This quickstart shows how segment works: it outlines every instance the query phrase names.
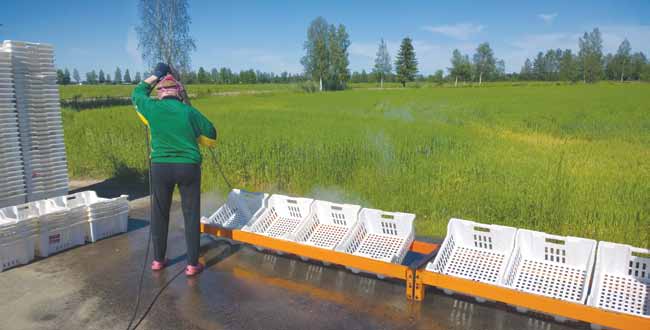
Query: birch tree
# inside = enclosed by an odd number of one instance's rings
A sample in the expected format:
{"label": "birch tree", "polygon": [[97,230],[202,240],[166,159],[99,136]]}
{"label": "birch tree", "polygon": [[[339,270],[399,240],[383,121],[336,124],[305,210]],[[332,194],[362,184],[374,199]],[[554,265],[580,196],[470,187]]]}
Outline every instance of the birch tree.
{"label": "birch tree", "polygon": [[319,80],[319,90],[323,91],[323,81],[328,73],[329,65],[328,42],[329,38],[329,27],[327,21],[322,17],[318,17],[310,23],[307,33],[307,40],[305,41],[304,48],[306,53],[301,62],[304,67],[306,75],[310,76],[315,80]]}
{"label": "birch tree", "polygon": [[579,38],[579,51],[578,56],[580,63],[580,68],[582,72],[583,82],[595,82],[601,77],[603,69],[603,52],[602,54],[603,43],[601,34],[598,28],[596,28],[590,33],[585,32],[582,38]]}
{"label": "birch tree", "polygon": [[328,50],[330,62],[329,88],[333,90],[345,89],[347,81],[350,79],[348,52],[349,44],[350,46],[349,36],[345,28],[341,23],[337,28],[333,25],[330,26],[329,39],[329,48]]}
{"label": "birch tree", "polygon": [[629,42],[626,37],[620,45],[617,51],[616,57],[616,61],[620,68],[620,81],[623,83],[625,70],[625,66],[630,63],[631,55],[631,47]]}
{"label": "birch tree", "polygon": [[457,87],[458,81],[460,79],[464,81],[470,77],[471,73],[471,64],[468,55],[463,55],[458,49],[454,49],[452,54],[451,63],[452,67],[448,69],[450,74],[450,75],[454,76],[455,81],[453,86]]}
{"label": "birch tree", "polygon": [[386,44],[383,38],[380,41],[377,52],[375,62],[373,73],[380,79],[380,87],[383,88],[384,79],[387,75],[391,73],[392,69],[391,60]]}
{"label": "birch tree", "polygon": [[479,87],[482,83],[483,76],[491,76],[496,70],[496,61],[494,57],[494,53],[487,42],[481,44],[477,47],[476,52],[473,57],[474,67],[478,76],[479,82]]}
{"label": "birch tree", "polygon": [[164,62],[182,71],[189,71],[190,65],[190,53],[196,49],[195,41],[190,35],[190,29],[191,19],[188,13],[188,2],[184,0],[140,0],[138,7],[140,18],[140,25],[135,28],[139,38],[138,48],[141,52],[142,59],[152,67],[159,62]]}

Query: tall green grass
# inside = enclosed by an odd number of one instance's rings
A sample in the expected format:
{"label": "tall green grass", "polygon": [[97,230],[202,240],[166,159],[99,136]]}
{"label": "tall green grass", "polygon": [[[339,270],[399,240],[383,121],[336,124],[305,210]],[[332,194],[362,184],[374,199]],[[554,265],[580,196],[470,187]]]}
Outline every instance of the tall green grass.
{"label": "tall green grass", "polygon": [[[317,94],[281,93],[198,98],[193,104],[215,123],[219,132],[218,153],[226,173],[236,186],[248,189],[308,196],[356,203],[377,208],[416,213],[417,234],[422,235],[445,236],[447,219],[454,217],[636,245],[650,248],[650,84],[624,85],[602,84],[596,85],[416,89],[394,90],[354,90]],[[64,112],[65,135],[71,175],[77,177],[143,176],[146,168],[144,129],[130,107],[116,107],[100,111]],[[209,153],[204,152],[203,190],[226,190]]]}

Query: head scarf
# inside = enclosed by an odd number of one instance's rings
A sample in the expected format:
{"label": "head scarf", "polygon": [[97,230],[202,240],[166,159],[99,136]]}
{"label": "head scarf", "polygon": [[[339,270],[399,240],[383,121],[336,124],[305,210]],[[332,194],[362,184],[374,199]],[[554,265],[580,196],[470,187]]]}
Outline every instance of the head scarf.
{"label": "head scarf", "polygon": [[157,96],[160,100],[166,97],[174,97],[181,100],[182,91],[184,89],[181,83],[176,80],[171,74],[167,74],[164,78],[160,80],[156,87],[157,89]]}

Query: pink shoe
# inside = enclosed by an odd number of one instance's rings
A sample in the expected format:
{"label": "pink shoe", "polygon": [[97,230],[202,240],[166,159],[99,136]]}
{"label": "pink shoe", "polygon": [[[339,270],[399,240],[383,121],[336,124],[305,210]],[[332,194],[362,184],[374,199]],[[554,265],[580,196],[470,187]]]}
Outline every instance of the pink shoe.
{"label": "pink shoe", "polygon": [[165,268],[168,261],[166,258],[165,261],[162,262],[154,260],[152,262],[151,269],[154,271],[159,271]]}
{"label": "pink shoe", "polygon": [[199,263],[198,262],[196,266],[188,265],[187,266],[185,270],[185,274],[188,276],[194,276],[199,274],[203,271],[204,267],[203,264]]}

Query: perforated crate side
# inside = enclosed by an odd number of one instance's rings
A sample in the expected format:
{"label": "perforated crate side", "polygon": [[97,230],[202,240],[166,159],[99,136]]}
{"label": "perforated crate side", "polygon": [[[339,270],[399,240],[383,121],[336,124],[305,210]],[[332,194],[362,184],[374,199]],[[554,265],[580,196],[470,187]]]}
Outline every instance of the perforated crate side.
{"label": "perforated crate side", "polygon": [[368,233],[364,221],[358,221],[354,227],[342,241],[342,242],[335,250],[343,252],[353,254],[359,247]]}
{"label": "perforated crate side", "polygon": [[506,286],[513,287],[518,269],[521,262],[522,256],[520,249],[516,249],[510,259],[509,264],[507,268],[507,271],[504,276],[502,283]]}
{"label": "perforated crate side", "polygon": [[598,242],[598,255],[596,263],[593,282],[587,304],[596,307],[643,317],[650,318],[650,250],[633,247],[628,245],[606,242]]}
{"label": "perforated crate side", "polygon": [[410,231],[412,232],[408,235],[398,253],[393,259],[391,262],[394,263],[402,263],[402,262],[406,256],[415,237],[414,235],[414,231]]}
{"label": "perforated crate side", "polygon": [[265,193],[259,192],[250,192],[245,190],[233,189],[233,192],[237,192],[240,197],[235,200],[238,208],[242,209],[244,213],[249,219],[253,217],[259,210],[265,208],[266,206],[269,195]]}
{"label": "perforated crate side", "polygon": [[255,217],[251,223],[243,228],[242,230],[257,233],[264,233],[272,224],[276,220],[278,216],[274,206],[270,206],[264,210],[259,216]]}
{"label": "perforated crate side", "polygon": [[245,190],[233,189],[228,195],[227,201],[210,216],[207,223],[218,225],[227,228],[241,228],[247,225],[258,211],[266,207],[266,202],[269,195],[265,193],[253,192],[249,192]]}
{"label": "perforated crate side", "polygon": [[318,214],[312,210],[312,211],[303,224],[299,228],[293,236],[293,240],[300,243],[305,243],[311,236],[317,228],[319,224]]}
{"label": "perforated crate side", "polygon": [[220,225],[222,226],[230,220],[233,215],[235,215],[236,209],[231,206],[229,201],[227,203],[218,208],[208,219],[207,223],[212,224]]}
{"label": "perforated crate side", "polygon": [[448,223],[447,228],[447,234],[433,262],[428,264],[426,270],[440,273],[444,273],[445,268],[451,257],[455,246],[455,237],[453,228],[456,219],[452,218]]}
{"label": "perforated crate side", "polygon": [[439,273],[444,273],[445,268],[450,259],[454,249],[455,243],[453,234],[448,234],[443,243],[438,253],[435,258],[433,263],[431,263],[427,266],[427,270]]}

